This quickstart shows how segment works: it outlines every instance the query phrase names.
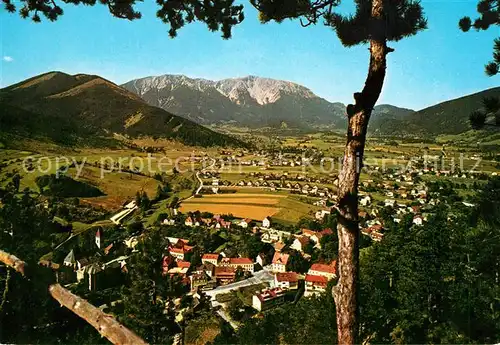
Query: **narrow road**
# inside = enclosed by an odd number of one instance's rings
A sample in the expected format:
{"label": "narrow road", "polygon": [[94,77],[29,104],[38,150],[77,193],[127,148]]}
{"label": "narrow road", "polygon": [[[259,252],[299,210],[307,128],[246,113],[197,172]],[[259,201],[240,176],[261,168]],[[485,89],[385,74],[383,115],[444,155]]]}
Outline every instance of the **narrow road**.
{"label": "narrow road", "polygon": [[263,283],[267,283],[272,286],[274,282],[274,275],[266,270],[262,270],[255,273],[253,277],[234,283],[218,287],[216,289],[205,291],[205,294],[211,298],[211,300],[216,302],[215,299],[218,294],[223,294],[228,293],[232,290],[235,290],[239,288],[254,285]]}
{"label": "narrow road", "polygon": [[102,221],[97,221],[92,224],[89,224],[89,227],[84,230],[77,233],[72,233],[69,237],[54,248],[54,250],[56,250],[69,241],[73,238],[93,228],[100,226],[110,225],[113,224],[110,220],[100,220]]}
{"label": "narrow road", "polygon": [[208,167],[204,168],[199,171],[197,171],[195,175],[198,180],[200,184],[199,186],[193,195],[183,200],[189,200],[199,193],[204,186],[203,181],[200,177],[199,174],[202,172],[204,172],[209,169],[215,166],[216,162],[216,159],[212,158],[210,158],[213,162]]}

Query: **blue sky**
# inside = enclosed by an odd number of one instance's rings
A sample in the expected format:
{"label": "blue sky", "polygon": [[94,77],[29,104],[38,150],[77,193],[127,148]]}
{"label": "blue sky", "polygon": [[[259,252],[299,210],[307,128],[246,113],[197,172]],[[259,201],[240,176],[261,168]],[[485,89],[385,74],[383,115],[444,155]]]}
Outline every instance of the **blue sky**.
{"label": "blue sky", "polygon": [[[47,71],[58,70],[71,74],[82,73],[97,74],[117,83],[123,83],[131,79],[152,75],[177,74],[214,79],[252,75],[288,80],[302,84],[329,101],[352,102],[352,94],[362,88],[367,71],[368,59],[367,45],[344,49],[331,29],[322,25],[303,29],[297,21],[286,21],[280,24],[270,23],[263,25],[258,22],[256,11],[250,6],[245,7],[246,20],[233,30],[233,39],[222,40],[220,33],[210,33],[202,23],[191,24],[180,30],[176,39],[169,39],[168,27],[155,17],[156,5],[149,0],[138,6],[144,18],[133,22],[113,18],[104,6],[87,7],[64,6],[65,14],[53,23],[46,21],[36,24],[0,9],[1,63],[0,67],[1,87]],[[497,27],[485,32],[462,33],[457,26],[459,18],[467,14],[474,16],[476,0],[430,0],[422,2],[428,19],[428,30],[391,45],[397,50],[389,55],[387,78],[379,104],[386,103],[416,109],[499,85],[499,77],[487,78],[483,72],[484,64],[491,60],[493,39],[499,35]]]}

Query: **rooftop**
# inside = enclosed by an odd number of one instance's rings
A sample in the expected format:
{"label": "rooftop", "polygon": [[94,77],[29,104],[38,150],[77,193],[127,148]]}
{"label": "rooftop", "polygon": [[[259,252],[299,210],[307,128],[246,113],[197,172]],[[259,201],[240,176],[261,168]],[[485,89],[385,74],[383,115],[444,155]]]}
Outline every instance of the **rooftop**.
{"label": "rooftop", "polygon": [[326,286],[328,283],[328,278],[324,277],[325,276],[320,276],[308,274],[306,274],[305,281],[308,282],[313,283],[313,285],[322,285]]}
{"label": "rooftop", "polygon": [[296,273],[294,272],[284,272],[282,273],[276,273],[275,277],[278,282],[296,282],[298,281],[298,277]]}
{"label": "rooftop", "polygon": [[289,255],[287,254],[283,254],[276,252],[273,257],[272,263],[275,264],[282,264],[286,265],[288,261],[289,257]]}

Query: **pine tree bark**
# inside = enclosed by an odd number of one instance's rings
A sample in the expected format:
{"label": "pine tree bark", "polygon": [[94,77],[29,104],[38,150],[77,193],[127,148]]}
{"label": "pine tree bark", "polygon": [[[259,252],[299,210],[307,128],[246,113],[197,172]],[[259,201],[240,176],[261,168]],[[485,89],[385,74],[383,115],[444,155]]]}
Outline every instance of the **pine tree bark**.
{"label": "pine tree bark", "polygon": [[338,223],[337,228],[339,241],[338,264],[339,281],[333,292],[336,308],[338,343],[343,345],[359,343],[358,332],[359,309],[358,302],[359,259],[358,192],[358,187],[365,145],[367,128],[372,111],[380,95],[384,83],[386,68],[386,55],[393,50],[387,47],[386,42],[383,0],[372,0],[372,21],[370,47],[370,60],[368,73],[362,93],[354,93],[355,105],[347,105],[348,124],[347,137],[342,168],[339,177],[338,202]]}

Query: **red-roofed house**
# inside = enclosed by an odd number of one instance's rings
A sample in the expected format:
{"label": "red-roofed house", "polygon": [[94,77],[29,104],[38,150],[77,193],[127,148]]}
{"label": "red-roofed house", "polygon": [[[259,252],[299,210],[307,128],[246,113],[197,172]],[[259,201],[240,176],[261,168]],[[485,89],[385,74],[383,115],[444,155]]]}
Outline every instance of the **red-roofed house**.
{"label": "red-roofed house", "polygon": [[240,267],[244,270],[253,273],[254,271],[254,262],[249,258],[223,258],[220,262],[219,266],[227,266],[232,267],[236,269]]}
{"label": "red-roofed house", "polygon": [[176,274],[184,276],[186,276],[189,270],[191,264],[187,261],[178,260],[175,265],[174,267],[170,268],[167,272],[167,274],[172,275]]}
{"label": "red-roofed house", "polygon": [[295,239],[290,248],[294,249],[300,252],[303,252],[306,246],[310,243],[310,239],[309,237],[304,235],[305,236],[301,236]]}
{"label": "red-roofed house", "polygon": [[308,272],[308,274],[318,276],[323,276],[329,279],[337,278],[336,277],[336,262],[335,260],[328,264],[316,263],[311,266]]}
{"label": "red-roofed house", "polygon": [[[174,257],[179,260],[185,260],[187,256],[192,252],[193,246],[191,246],[187,245],[188,241],[183,239],[179,239],[172,245],[170,245],[169,250],[170,255]],[[172,244],[174,242],[172,241],[171,241]],[[170,237],[169,240],[170,241]]]}
{"label": "red-roofed house", "polygon": [[166,274],[170,268],[174,264],[175,260],[172,256],[168,255],[166,255],[165,257],[164,255],[162,262],[163,274]]}
{"label": "red-roofed house", "polygon": [[286,245],[282,242],[275,242],[273,245],[276,252],[281,252],[285,246]]}
{"label": "red-roofed house", "polygon": [[252,219],[247,218],[242,220],[241,221],[239,224],[241,227],[246,228],[253,222]]}
{"label": "red-roofed house", "polygon": [[319,293],[325,292],[328,282],[328,278],[323,276],[316,275],[306,274],[305,281],[305,291],[304,296],[310,296]]}
{"label": "red-roofed house", "polygon": [[218,265],[219,257],[220,255],[216,253],[207,253],[202,256],[202,263],[204,264],[208,262],[216,266]]}
{"label": "red-roofed house", "polygon": [[302,230],[301,228],[302,234],[302,235],[310,237],[311,236],[317,233],[316,232],[316,231],[304,228]]}
{"label": "red-roofed house", "polygon": [[225,221],[224,219],[220,218],[219,218],[215,226],[217,229],[224,228],[229,229],[231,226],[231,222],[229,221]]}
{"label": "red-roofed house", "polygon": [[272,271],[277,272],[286,272],[286,266],[288,262],[289,256],[288,254],[282,254],[278,252],[275,252],[272,262]]}
{"label": "red-roofed house", "polygon": [[284,289],[297,289],[298,287],[298,275],[294,272],[279,272],[275,274],[275,286]]}
{"label": "red-roofed house", "polygon": [[370,236],[374,241],[379,241],[383,238],[384,234],[382,233],[383,229],[382,225],[378,224],[376,224],[372,226],[367,228],[363,228],[361,231],[362,234]]}
{"label": "red-roofed house", "polygon": [[253,296],[252,303],[253,308],[259,311],[265,310],[277,305],[284,303],[285,291],[280,288],[275,288],[273,289],[265,290]]}
{"label": "red-roofed house", "polygon": [[177,266],[181,268],[190,268],[191,263],[188,261],[177,261]]}
{"label": "red-roofed house", "polygon": [[219,266],[215,268],[215,276],[217,283],[221,284],[222,285],[228,284],[233,282],[236,276],[236,269],[233,267],[227,266],[223,267]]}

